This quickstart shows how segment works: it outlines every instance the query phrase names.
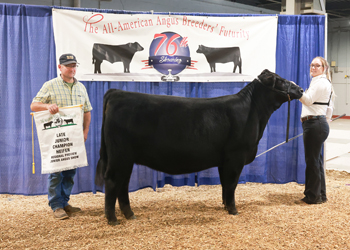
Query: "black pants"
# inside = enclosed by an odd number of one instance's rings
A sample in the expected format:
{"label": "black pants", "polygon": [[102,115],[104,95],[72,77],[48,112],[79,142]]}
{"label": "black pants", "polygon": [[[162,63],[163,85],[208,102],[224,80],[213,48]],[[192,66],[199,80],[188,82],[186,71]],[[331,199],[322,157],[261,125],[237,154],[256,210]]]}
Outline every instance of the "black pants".
{"label": "black pants", "polygon": [[329,133],[329,126],[325,118],[318,118],[320,119],[315,119],[304,121],[302,125],[303,129],[303,135],[305,155],[306,166],[305,177],[305,189],[304,193],[308,200],[315,202],[327,199],[326,198],[326,187],[324,169],[323,159],[322,148],[324,142],[327,138]]}

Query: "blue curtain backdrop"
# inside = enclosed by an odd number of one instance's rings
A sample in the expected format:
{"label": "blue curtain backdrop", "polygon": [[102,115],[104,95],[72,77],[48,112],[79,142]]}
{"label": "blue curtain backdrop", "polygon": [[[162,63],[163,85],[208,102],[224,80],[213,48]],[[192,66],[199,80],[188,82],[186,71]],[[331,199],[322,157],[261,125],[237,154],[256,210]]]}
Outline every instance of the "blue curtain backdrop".
{"label": "blue curtain backdrop", "polygon": [[[35,167],[36,173],[32,175],[32,134],[30,108],[31,101],[46,80],[56,77],[57,73],[53,32],[51,7],[23,5],[0,4],[0,99],[0,193],[32,195],[47,194],[47,175],[41,175],[41,165],[40,152],[35,130]],[[110,88],[163,95],[172,95],[190,97],[213,97],[237,93],[248,83],[238,83],[218,82],[214,83],[158,82],[106,82],[86,81],[82,83],[86,86],[93,107],[91,127],[86,145],[89,166],[79,169],[75,178],[74,193],[103,191],[94,185],[95,170],[99,155],[103,95]],[[324,56],[325,16],[295,16],[279,15],[278,26],[276,60],[276,73],[295,82],[305,89],[309,84],[308,66],[314,56]],[[244,168],[239,182],[285,183],[292,182],[304,183],[304,174],[305,168],[303,143],[301,137],[263,155]],[[220,184],[217,167],[198,173],[174,176],[151,170],[145,166],[135,165],[132,176],[129,189],[133,191],[146,187],[156,188],[169,184],[177,186],[187,185]],[[258,154],[285,140],[287,119],[287,104],[285,104],[271,116],[259,146]],[[294,100],[291,104],[291,114],[289,138],[302,133],[300,121],[301,104]],[[102,11],[97,9],[76,9],[74,10],[116,13],[142,13],[108,10]],[[230,15],[214,14],[218,16],[245,16],[240,14]],[[185,15],[200,15],[191,13]],[[201,15],[215,15],[202,13]]]}

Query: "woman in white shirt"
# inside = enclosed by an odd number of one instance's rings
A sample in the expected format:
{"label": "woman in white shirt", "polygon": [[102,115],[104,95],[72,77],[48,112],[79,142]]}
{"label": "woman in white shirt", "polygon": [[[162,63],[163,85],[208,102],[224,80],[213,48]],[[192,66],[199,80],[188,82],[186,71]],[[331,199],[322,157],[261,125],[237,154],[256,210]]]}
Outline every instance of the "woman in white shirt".
{"label": "woman in white shirt", "polygon": [[307,89],[299,100],[302,104],[301,120],[302,122],[306,166],[305,175],[305,189],[304,193],[305,197],[300,201],[310,204],[320,204],[327,201],[326,191],[325,174],[323,165],[322,145],[327,138],[329,133],[329,127],[328,123],[331,119],[333,108],[333,103],[332,99],[335,96],[331,82],[329,66],[328,62],[323,57],[315,57],[310,65],[310,74],[312,78],[308,91]]}

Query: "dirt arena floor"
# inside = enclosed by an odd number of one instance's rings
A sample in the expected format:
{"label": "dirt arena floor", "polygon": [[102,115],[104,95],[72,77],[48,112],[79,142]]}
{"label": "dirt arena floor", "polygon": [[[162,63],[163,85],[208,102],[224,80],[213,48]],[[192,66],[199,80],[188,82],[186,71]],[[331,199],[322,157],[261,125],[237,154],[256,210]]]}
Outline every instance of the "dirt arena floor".
{"label": "dirt arena floor", "polygon": [[137,220],[126,220],[117,208],[117,216],[121,225],[109,226],[104,216],[104,193],[85,193],[71,196],[71,204],[83,208],[82,212],[62,221],[54,219],[47,203],[47,196],[0,195],[0,249],[177,249],[317,249],[350,249],[350,173],[327,170],[327,182],[328,202],[320,205],[304,205],[294,203],[302,198],[304,186],[294,183],[282,184],[261,184],[255,183],[239,184],[236,191],[236,205],[240,215],[230,216],[222,207],[220,186],[180,187],[165,186],[155,192],[149,188],[130,193],[131,204]]}

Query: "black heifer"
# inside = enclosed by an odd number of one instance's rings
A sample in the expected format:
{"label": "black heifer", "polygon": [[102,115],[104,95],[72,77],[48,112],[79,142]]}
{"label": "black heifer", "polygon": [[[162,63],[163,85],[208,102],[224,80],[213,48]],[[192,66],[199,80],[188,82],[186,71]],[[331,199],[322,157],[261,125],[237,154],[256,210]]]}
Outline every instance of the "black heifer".
{"label": "black heifer", "polygon": [[95,43],[93,46],[92,55],[93,55],[94,73],[101,73],[101,64],[103,60],[107,60],[111,63],[119,62],[123,62],[124,69],[124,73],[130,73],[130,63],[136,51],[142,51],[144,48],[137,42],[133,43],[129,43],[121,45],[111,45]]}
{"label": "black heifer", "polygon": [[242,61],[241,57],[240,48],[238,47],[234,47],[216,48],[208,47],[201,45],[199,45],[199,49],[195,52],[199,53],[203,53],[205,56],[209,64],[211,72],[216,72],[216,68],[215,64],[218,63],[224,63],[233,62],[234,66],[233,68],[233,72],[234,74],[238,65],[239,68],[239,72],[241,75],[242,71]]}
{"label": "black heifer", "polygon": [[66,123],[67,124],[72,123],[70,124],[74,124],[73,119],[64,119],[64,120]]}
{"label": "black heifer", "polygon": [[50,127],[51,129],[53,121],[49,121],[51,122],[44,123],[44,129],[47,129],[45,128]]}
{"label": "black heifer", "polygon": [[182,174],[196,172],[218,166],[222,190],[222,197],[225,208],[230,214],[237,214],[235,203],[235,190],[244,165],[251,163],[255,158],[259,141],[271,114],[289,99],[299,99],[302,95],[302,89],[296,85],[265,69],[257,78],[236,94],[214,98],[189,98],[143,94],[111,89],[104,95],[102,131],[100,157],[97,167],[95,183],[100,186],[105,185],[105,214],[110,225],[118,224],[115,212],[116,199],[118,198],[120,209],[127,219],[135,218],[130,206],[128,191],[128,186],[134,163],[141,164],[156,170],[171,174]]}

